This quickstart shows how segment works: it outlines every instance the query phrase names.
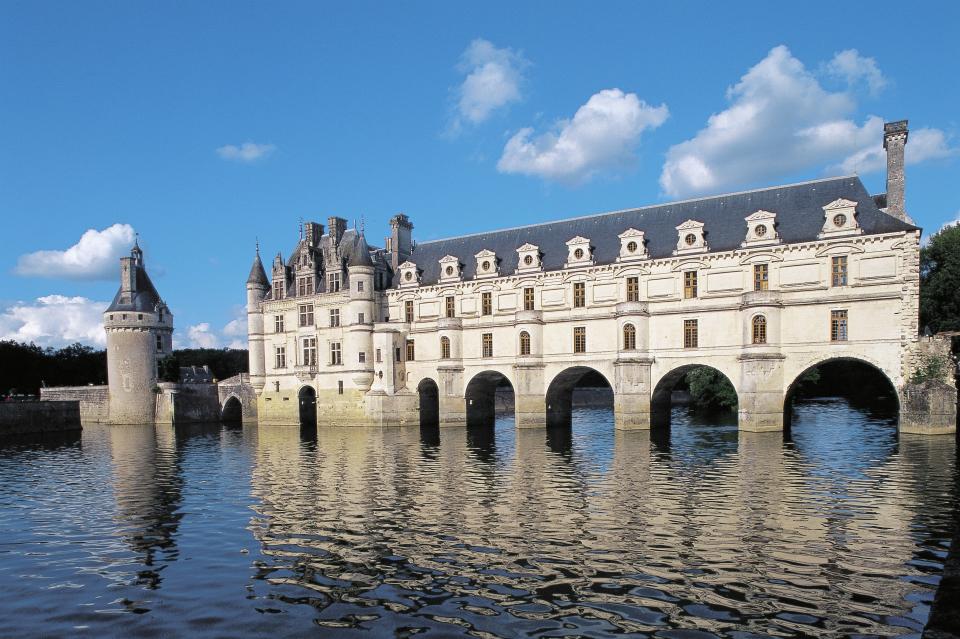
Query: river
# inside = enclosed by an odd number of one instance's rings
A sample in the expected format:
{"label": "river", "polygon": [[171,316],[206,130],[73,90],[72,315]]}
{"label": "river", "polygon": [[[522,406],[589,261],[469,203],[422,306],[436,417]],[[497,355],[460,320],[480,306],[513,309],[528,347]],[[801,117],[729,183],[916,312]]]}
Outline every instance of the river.
{"label": "river", "polygon": [[651,636],[676,638],[782,636],[918,636],[927,618],[950,542],[956,493],[956,447],[952,437],[898,437],[895,422],[833,399],[800,403],[789,435],[739,433],[732,419],[700,418],[676,407],[670,430],[615,432],[610,411],[576,408],[571,430],[515,430],[511,418],[500,418],[494,430],[321,428],[314,434],[291,428],[87,426],[80,437],[0,444],[0,635],[101,637],[374,636]]}

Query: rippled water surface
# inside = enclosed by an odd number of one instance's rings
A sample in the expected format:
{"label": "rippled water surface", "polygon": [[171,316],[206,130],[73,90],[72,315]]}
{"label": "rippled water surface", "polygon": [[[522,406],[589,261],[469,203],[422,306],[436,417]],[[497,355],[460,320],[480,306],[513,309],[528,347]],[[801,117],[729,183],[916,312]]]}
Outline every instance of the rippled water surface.
{"label": "rippled water surface", "polygon": [[23,442],[0,447],[0,636],[370,636],[604,636],[614,634],[683,638],[772,636],[917,635],[926,620],[950,539],[956,453],[952,438],[897,437],[895,424],[868,416],[838,400],[806,403],[798,409],[791,434],[738,434],[734,423],[711,423],[676,410],[670,431],[614,432],[610,412],[579,408],[569,431],[518,430],[505,418],[493,430],[325,429],[307,436],[295,428],[157,427],[86,427],[81,438],[58,442]]}

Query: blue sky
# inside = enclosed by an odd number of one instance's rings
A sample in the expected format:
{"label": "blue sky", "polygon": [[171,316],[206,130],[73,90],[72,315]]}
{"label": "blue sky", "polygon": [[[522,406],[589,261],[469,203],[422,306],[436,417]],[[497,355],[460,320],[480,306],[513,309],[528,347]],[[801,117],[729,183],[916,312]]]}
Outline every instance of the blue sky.
{"label": "blue sky", "polygon": [[766,3],[485,3],[7,2],[0,3],[0,243],[0,338],[33,339],[42,344],[102,341],[98,313],[116,291],[116,257],[138,231],[151,275],[175,315],[178,345],[226,345],[244,339],[239,314],[256,237],[266,257],[295,245],[299,219],[365,218],[368,240],[381,246],[389,216],[401,210],[411,217],[419,240],[856,171],[874,193],[885,190],[879,130],[882,120],[909,118],[907,209],[928,232],[960,217],[960,87],[959,5],[955,3],[805,3],[789,10]]}

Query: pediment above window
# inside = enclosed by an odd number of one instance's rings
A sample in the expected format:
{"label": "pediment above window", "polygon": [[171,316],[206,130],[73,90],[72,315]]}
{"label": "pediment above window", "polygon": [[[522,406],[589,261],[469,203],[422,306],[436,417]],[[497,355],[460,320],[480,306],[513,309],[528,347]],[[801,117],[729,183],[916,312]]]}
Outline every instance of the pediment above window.
{"label": "pediment above window", "polygon": [[765,210],[759,210],[743,219],[747,222],[747,231],[745,239],[741,246],[746,247],[770,245],[781,243],[776,227],[776,214]]}
{"label": "pediment above window", "polygon": [[618,236],[620,240],[620,253],[617,261],[622,262],[647,259],[649,256],[645,244],[645,233],[633,228],[629,228]]}
{"label": "pediment above window", "polygon": [[478,279],[492,277],[497,277],[499,274],[499,266],[496,254],[488,249],[484,249],[475,255],[476,261],[476,273],[475,277]]}
{"label": "pediment above window", "polygon": [[694,220],[688,220],[676,227],[678,234],[677,249],[672,253],[675,255],[682,255],[708,252],[708,247],[705,238],[705,225],[701,222]]}
{"label": "pediment above window", "polygon": [[526,243],[516,249],[518,256],[518,265],[515,273],[520,273],[537,272],[542,270],[541,257],[539,247],[530,243]]}
{"label": "pediment above window", "polygon": [[861,235],[862,231],[857,220],[856,202],[844,198],[840,198],[822,207],[824,214],[824,223],[821,232],[818,237],[822,239],[852,235]]}
{"label": "pediment above window", "polygon": [[457,256],[447,255],[439,260],[440,272],[439,280],[441,283],[457,281],[461,280],[462,270],[462,266]]}
{"label": "pediment above window", "polygon": [[577,236],[565,242],[568,248],[568,257],[564,268],[569,268],[581,266],[590,266],[594,264],[590,240],[581,236]]}
{"label": "pediment above window", "polygon": [[407,261],[399,265],[398,270],[400,275],[399,288],[409,288],[418,286],[420,282],[420,274],[416,264],[411,261]]}

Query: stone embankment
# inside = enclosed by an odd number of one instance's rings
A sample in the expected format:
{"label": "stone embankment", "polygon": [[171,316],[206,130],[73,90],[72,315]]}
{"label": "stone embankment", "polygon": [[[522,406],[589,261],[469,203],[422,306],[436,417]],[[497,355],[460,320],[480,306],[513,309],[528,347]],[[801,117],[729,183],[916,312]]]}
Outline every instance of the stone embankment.
{"label": "stone embankment", "polygon": [[13,402],[0,402],[0,438],[33,434],[59,433],[82,430],[79,401],[43,401]]}

